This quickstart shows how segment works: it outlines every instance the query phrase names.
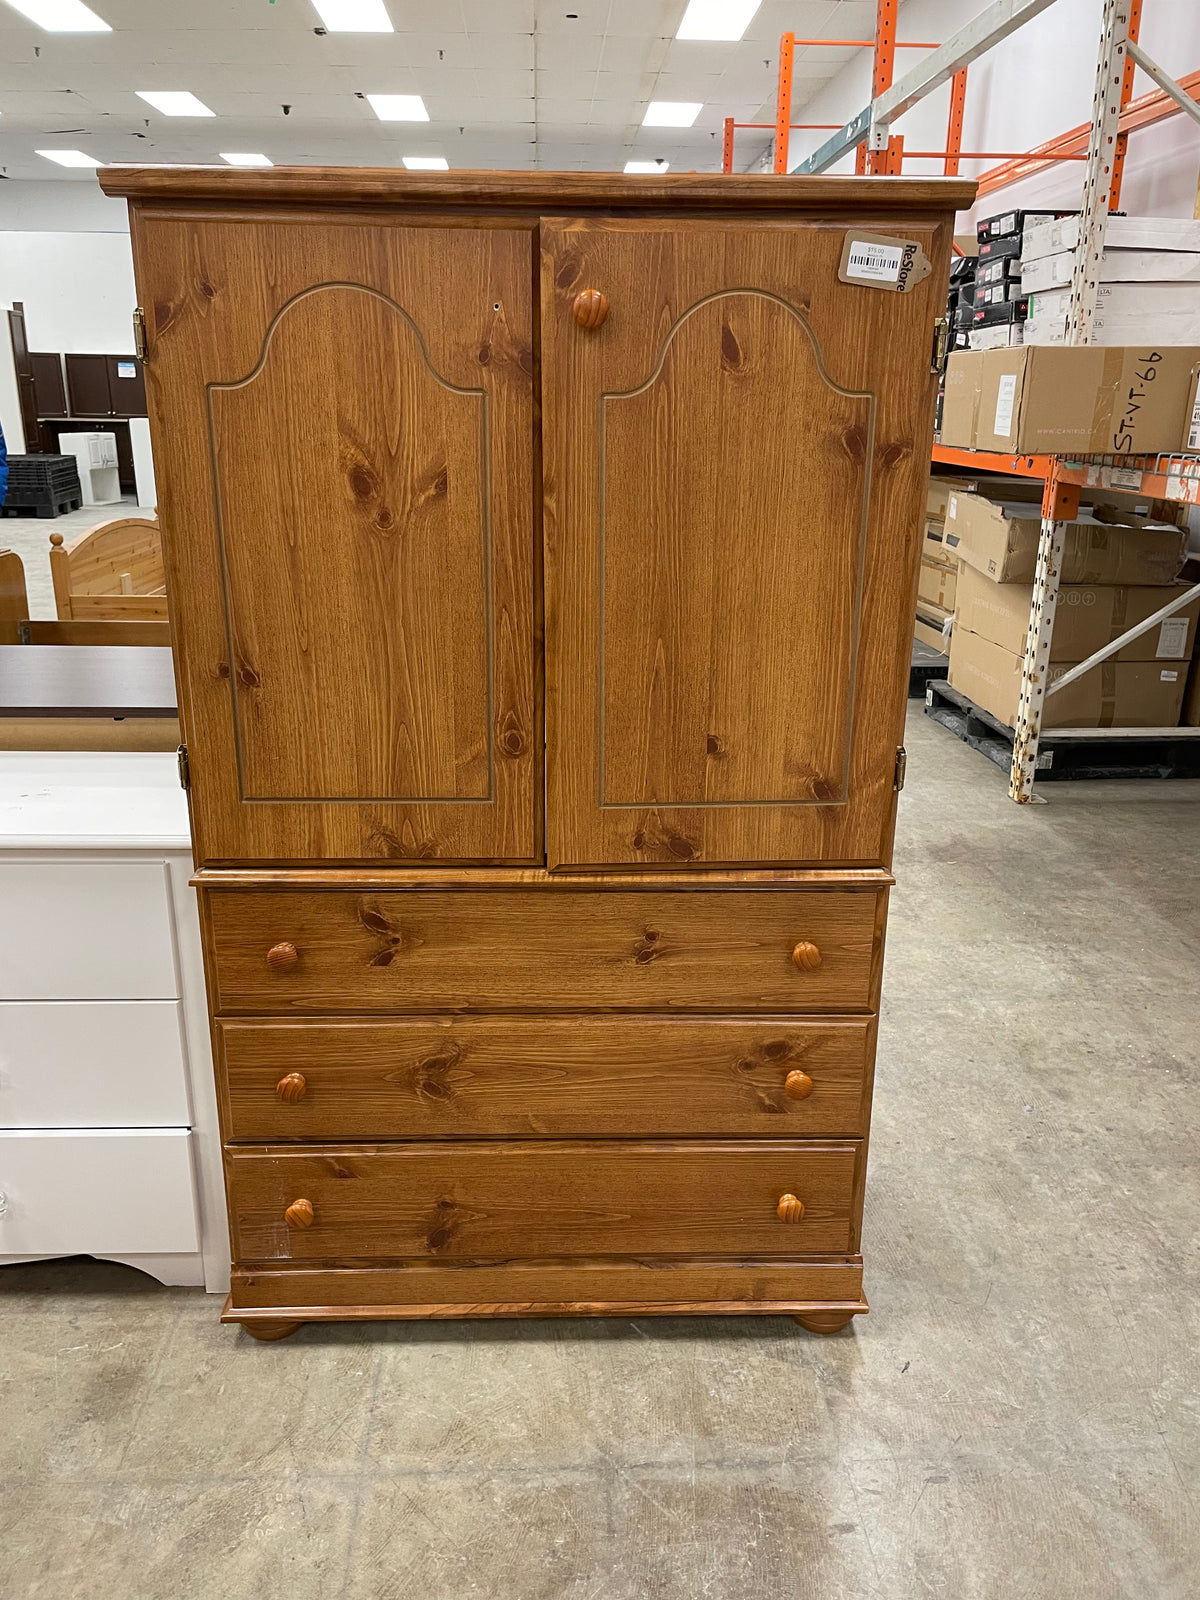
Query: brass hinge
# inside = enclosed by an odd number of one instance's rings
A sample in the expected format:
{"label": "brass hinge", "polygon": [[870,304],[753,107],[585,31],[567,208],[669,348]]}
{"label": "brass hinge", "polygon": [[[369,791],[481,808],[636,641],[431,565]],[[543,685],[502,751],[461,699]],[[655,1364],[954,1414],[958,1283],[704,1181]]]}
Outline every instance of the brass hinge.
{"label": "brass hinge", "polygon": [[898,792],[902,790],[905,782],[907,758],[906,748],[903,746],[897,747],[894,777],[894,789]]}
{"label": "brass hinge", "polygon": [[935,373],[940,373],[947,359],[950,339],[950,325],[948,317],[942,315],[934,323],[930,370]]}
{"label": "brass hinge", "polygon": [[181,744],[177,750],[177,764],[180,787],[187,792],[190,788],[190,772],[187,747]]}
{"label": "brass hinge", "polygon": [[132,318],[135,355],[138,360],[145,362],[148,354],[146,323],[145,312],[140,306],[134,309]]}

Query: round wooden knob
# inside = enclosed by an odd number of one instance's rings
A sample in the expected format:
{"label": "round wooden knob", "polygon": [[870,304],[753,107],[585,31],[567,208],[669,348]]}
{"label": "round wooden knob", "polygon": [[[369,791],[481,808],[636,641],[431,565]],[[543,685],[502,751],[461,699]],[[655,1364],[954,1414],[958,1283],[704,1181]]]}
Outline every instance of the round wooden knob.
{"label": "round wooden knob", "polygon": [[802,1202],[794,1195],[787,1193],[780,1197],[777,1206],[777,1215],[781,1221],[791,1223],[798,1222],[803,1217],[805,1208]]}
{"label": "round wooden knob", "polygon": [[276,1086],[277,1096],[286,1103],[294,1103],[302,1099],[306,1095],[307,1086],[305,1077],[297,1072],[292,1072],[281,1078]]}
{"label": "round wooden knob", "polygon": [[285,1218],[290,1227],[305,1229],[309,1228],[313,1225],[315,1218],[313,1204],[307,1198],[299,1198],[286,1208]]}
{"label": "round wooden knob", "polygon": [[812,1092],[814,1087],[813,1081],[809,1075],[803,1071],[797,1069],[789,1072],[786,1077],[784,1087],[786,1093],[790,1098],[801,1099],[807,1098]]}
{"label": "round wooden knob", "polygon": [[273,946],[268,950],[266,958],[268,964],[272,969],[280,971],[290,970],[296,966],[299,958],[298,952],[294,944],[287,942],[282,942]]}
{"label": "round wooden knob", "polygon": [[795,945],[791,954],[791,958],[795,966],[802,971],[810,971],[820,967],[822,963],[821,953],[816,945],[809,941],[802,940]]}
{"label": "round wooden knob", "polygon": [[609,301],[601,291],[594,289],[583,289],[575,298],[573,305],[573,314],[576,324],[582,329],[593,330],[601,326],[606,319],[609,311]]}

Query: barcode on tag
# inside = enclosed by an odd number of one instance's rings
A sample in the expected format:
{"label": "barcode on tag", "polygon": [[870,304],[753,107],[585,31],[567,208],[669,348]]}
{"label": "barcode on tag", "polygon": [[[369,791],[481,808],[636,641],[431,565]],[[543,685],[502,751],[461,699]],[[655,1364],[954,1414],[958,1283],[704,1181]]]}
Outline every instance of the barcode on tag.
{"label": "barcode on tag", "polygon": [[1200,448],[1200,392],[1198,392],[1194,403],[1190,421],[1187,448],[1193,450]]}
{"label": "barcode on tag", "polygon": [[898,281],[904,251],[898,246],[887,246],[854,239],[851,243],[845,270],[848,277],[870,281],[894,283]]}
{"label": "barcode on tag", "polygon": [[1116,488],[1141,489],[1142,477],[1140,471],[1125,469],[1111,469],[1108,475],[1108,486]]}

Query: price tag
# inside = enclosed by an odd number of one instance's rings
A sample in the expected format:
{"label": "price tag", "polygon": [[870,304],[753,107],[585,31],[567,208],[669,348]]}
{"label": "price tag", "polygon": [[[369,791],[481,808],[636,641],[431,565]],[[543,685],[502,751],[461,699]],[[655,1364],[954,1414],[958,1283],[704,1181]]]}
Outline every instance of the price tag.
{"label": "price tag", "polygon": [[846,234],[838,273],[839,280],[844,283],[902,293],[908,292],[931,274],[932,266],[918,241],[852,230]]}

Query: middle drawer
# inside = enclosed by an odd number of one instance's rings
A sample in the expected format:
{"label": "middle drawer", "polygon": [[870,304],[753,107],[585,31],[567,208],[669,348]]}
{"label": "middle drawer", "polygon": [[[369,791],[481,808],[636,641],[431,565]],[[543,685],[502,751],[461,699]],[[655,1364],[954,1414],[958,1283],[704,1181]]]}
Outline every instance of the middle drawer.
{"label": "middle drawer", "polygon": [[736,1018],[493,1016],[401,1019],[393,1021],[224,1021],[216,1025],[227,1139],[236,1142],[542,1135],[551,1136],[753,1134],[777,1136],[863,1134],[875,1019]]}

